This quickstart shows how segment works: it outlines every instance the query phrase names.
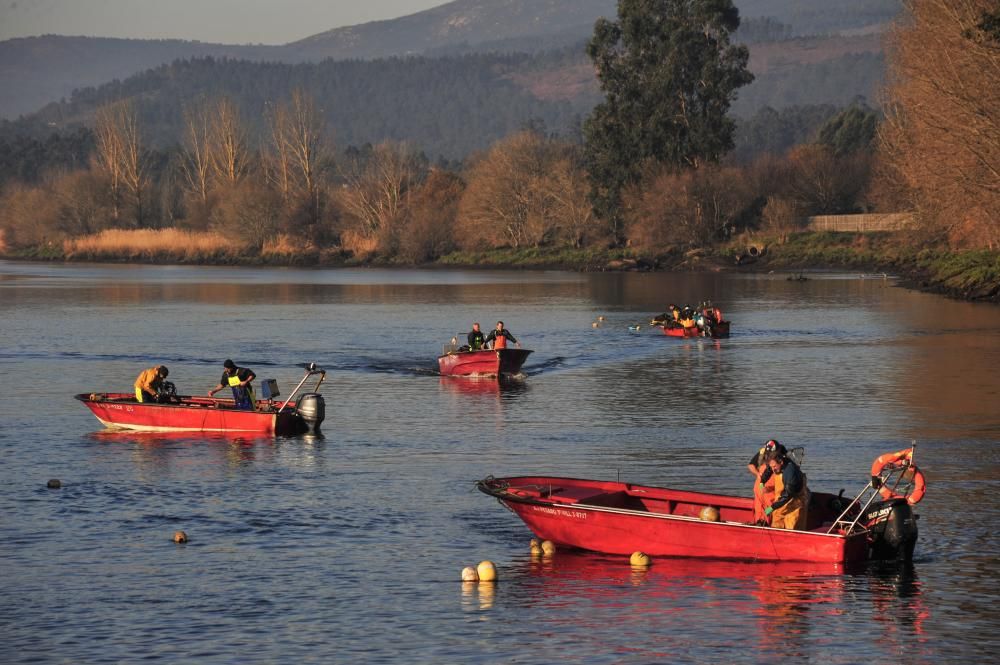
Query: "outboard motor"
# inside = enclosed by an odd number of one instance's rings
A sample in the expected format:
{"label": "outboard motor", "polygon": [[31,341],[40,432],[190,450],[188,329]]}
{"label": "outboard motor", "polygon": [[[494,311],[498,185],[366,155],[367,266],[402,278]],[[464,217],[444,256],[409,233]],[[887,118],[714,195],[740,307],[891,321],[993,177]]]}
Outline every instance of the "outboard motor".
{"label": "outboard motor", "polygon": [[296,411],[305,423],[310,434],[315,434],[319,432],[321,424],[325,418],[325,401],[322,395],[318,393],[305,393],[300,396],[296,403]]}
{"label": "outboard motor", "polygon": [[873,502],[867,509],[860,522],[869,529],[869,543],[872,559],[907,561],[912,560],[914,550],[918,534],[917,518],[906,499],[894,498],[889,500]]}

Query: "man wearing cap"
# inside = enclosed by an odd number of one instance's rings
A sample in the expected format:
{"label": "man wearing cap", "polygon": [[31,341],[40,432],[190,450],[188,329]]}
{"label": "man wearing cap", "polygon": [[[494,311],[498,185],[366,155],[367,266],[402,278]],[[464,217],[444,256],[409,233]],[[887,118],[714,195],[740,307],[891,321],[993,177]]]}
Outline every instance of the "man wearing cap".
{"label": "man wearing cap", "polygon": [[775,495],[775,479],[769,472],[765,481],[764,474],[767,470],[766,456],[770,451],[778,450],[785,454],[786,450],[781,443],[771,438],[758,450],[748,463],[748,470],[755,476],[754,491],[754,523],[766,523],[764,512],[765,507],[774,501]]}
{"label": "man wearing cap", "polygon": [[255,393],[251,383],[257,376],[252,370],[236,366],[230,358],[224,361],[224,372],[217,386],[208,392],[210,398],[227,386],[232,388],[233,395],[236,408],[245,409],[254,409],[256,404]]}
{"label": "man wearing cap", "polygon": [[135,390],[136,400],[141,403],[150,402],[156,403],[158,400],[158,391],[164,380],[168,375],[169,371],[167,367],[163,365],[160,365],[144,370],[137,378],[134,384]]}

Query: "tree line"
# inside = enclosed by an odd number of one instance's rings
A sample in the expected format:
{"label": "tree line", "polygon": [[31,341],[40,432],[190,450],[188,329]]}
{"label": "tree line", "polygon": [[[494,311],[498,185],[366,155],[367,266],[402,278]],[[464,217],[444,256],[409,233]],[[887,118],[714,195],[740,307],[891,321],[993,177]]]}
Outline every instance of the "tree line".
{"label": "tree line", "polygon": [[[811,123],[823,123],[810,140],[754,156],[733,153],[738,127],[727,114],[738,89],[749,82],[746,47],[732,39],[740,20],[731,3],[724,0],[621,0],[617,20],[599,21],[588,47],[602,86],[603,100],[583,124],[583,143],[545,132],[541,122],[502,137],[460,164],[433,164],[411,144],[396,140],[336,149],[337,129],[310,88],[294,87],[253,118],[228,94],[203,97],[183,105],[180,146],[167,152],[149,149],[136,100],[107,101],[95,113],[92,156],[86,167],[49,174],[36,182],[8,186],[0,203],[0,228],[7,248],[59,244],[63,239],[109,229],[175,228],[218,233],[254,253],[279,245],[297,256],[338,256],[414,263],[429,262],[453,252],[505,249],[628,247],[644,253],[703,246],[748,228],[790,233],[804,215],[878,210],[915,212],[927,230],[955,245],[995,248],[997,238],[998,100],[992,82],[998,66],[1000,17],[986,0],[928,0],[907,6],[913,20],[901,25],[894,37],[892,86],[885,115],[858,104],[832,115],[813,108]],[[757,125],[762,143],[779,144],[767,128],[782,124],[782,112],[770,111]]]}

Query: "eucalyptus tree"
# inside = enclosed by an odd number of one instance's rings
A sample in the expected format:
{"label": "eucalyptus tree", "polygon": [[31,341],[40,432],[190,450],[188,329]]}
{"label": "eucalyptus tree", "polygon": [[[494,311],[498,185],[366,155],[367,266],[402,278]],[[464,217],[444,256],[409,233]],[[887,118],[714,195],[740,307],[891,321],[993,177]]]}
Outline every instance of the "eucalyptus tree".
{"label": "eucalyptus tree", "polygon": [[739,13],[731,0],[619,0],[616,21],[599,19],[586,51],[595,65],[604,98],[584,123],[586,164],[591,183],[591,200],[597,215],[607,221],[616,240],[621,240],[621,198],[624,188],[639,181],[645,168],[651,165],[664,165],[679,170],[696,169],[705,162],[714,162],[732,148],[735,122],[726,115],[738,89],[754,79],[747,69],[748,49],[731,41],[739,25]]}

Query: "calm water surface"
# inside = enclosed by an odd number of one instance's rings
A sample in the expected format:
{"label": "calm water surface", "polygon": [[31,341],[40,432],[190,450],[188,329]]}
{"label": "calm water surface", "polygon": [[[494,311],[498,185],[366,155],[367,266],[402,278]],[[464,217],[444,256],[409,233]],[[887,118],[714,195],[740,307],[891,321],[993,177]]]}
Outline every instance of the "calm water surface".
{"label": "calm water surface", "polygon": [[[789,658],[828,663],[992,661],[1000,642],[997,526],[1000,505],[1000,309],[898,289],[891,278],[825,273],[794,283],[779,275],[576,274],[556,272],[304,270],[54,265],[0,262],[0,579],[0,661],[16,663],[190,662],[207,663],[363,662],[524,663],[778,662]],[[913,570],[778,566],[661,560],[643,574],[618,558],[560,552],[553,560],[531,560],[527,545],[531,535],[516,517],[472,487],[484,475],[555,474],[750,494],[746,459],[769,437],[806,448],[805,468],[815,489],[859,491],[873,458],[914,441],[930,487],[919,507],[920,535]],[[140,370],[163,361],[182,393],[202,393],[214,386],[227,356],[290,390],[301,375],[295,364],[314,361],[330,369],[323,439],[109,434],[72,394],[129,389]],[[440,378],[435,371],[440,346],[477,319],[489,328],[501,317],[532,354],[524,381],[510,386]],[[671,302],[692,304],[706,297],[716,301],[734,323],[731,340],[670,340],[649,327],[628,331]],[[500,584],[462,586],[459,571],[486,558],[498,564]],[[177,528],[190,534],[186,546],[170,542]],[[49,478],[62,479],[62,490],[45,489]]]}

